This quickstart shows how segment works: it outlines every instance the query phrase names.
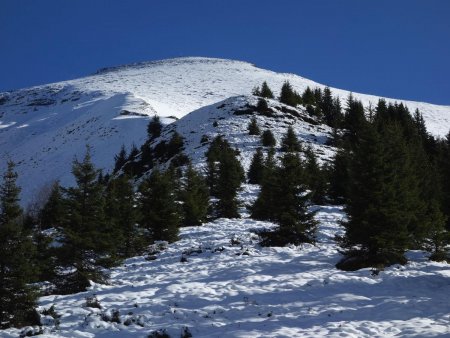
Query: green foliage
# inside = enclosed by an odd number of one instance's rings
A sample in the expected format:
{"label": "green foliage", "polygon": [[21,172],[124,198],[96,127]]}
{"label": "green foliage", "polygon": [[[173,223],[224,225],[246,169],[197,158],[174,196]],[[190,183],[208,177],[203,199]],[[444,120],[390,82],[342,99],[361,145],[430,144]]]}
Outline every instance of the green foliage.
{"label": "green foliage", "polygon": [[297,152],[301,151],[301,145],[295,133],[293,127],[289,126],[286,133],[283,138],[281,142],[281,150],[285,152]]}
{"label": "green foliage", "polygon": [[232,218],[239,217],[238,208],[239,204],[237,200],[237,193],[241,185],[245,178],[245,173],[237,157],[237,151],[231,148],[228,142],[219,135],[212,142],[206,154],[208,169],[208,181],[212,195],[218,198],[218,202],[215,205],[215,209],[216,217],[225,217]]}
{"label": "green foliage", "polygon": [[281,166],[276,166],[272,154],[268,158],[267,165],[260,193],[252,209],[252,217],[258,219],[274,221],[279,224],[279,228],[272,232],[266,233],[262,235],[262,245],[281,246],[288,244],[299,244],[305,242],[315,243],[315,238],[316,222],[313,217],[312,213],[308,211],[308,203],[309,199],[304,182],[304,171],[302,162],[298,154],[292,153],[287,153],[281,159]]}
{"label": "green foliage", "polygon": [[62,245],[59,255],[62,266],[73,270],[69,272],[61,272],[56,283],[61,292],[68,293],[86,290],[89,285],[89,280],[102,283],[106,281],[107,275],[104,269],[111,266],[115,263],[113,252],[114,252],[113,229],[107,224],[104,212],[103,188],[97,180],[98,171],[91,162],[89,147],[82,162],[75,159],[72,166],[72,172],[76,182],[76,186],[65,189],[65,217],[62,229]]}
{"label": "green foliage", "polygon": [[273,99],[274,97],[273,93],[269,87],[266,81],[264,81],[261,86],[261,88],[257,86],[254,89],[253,87],[252,93],[253,95],[265,98]]}
{"label": "green foliage", "polygon": [[150,176],[143,181],[139,188],[140,195],[140,202],[141,226],[147,230],[147,236],[150,241],[154,241],[161,240],[171,242],[177,241],[178,237],[179,227],[181,223],[181,216],[180,209],[177,203],[176,188],[176,180],[172,172],[168,171],[162,172],[158,170],[154,170]]}
{"label": "green foliage", "polygon": [[114,157],[115,162],[114,166],[113,173],[117,173],[125,164],[127,161],[128,156],[127,155],[126,150],[124,145],[122,145],[120,150],[118,154]]}
{"label": "green foliage", "polygon": [[264,81],[261,86],[260,95],[258,95],[264,98],[266,98],[273,99],[274,97],[273,93],[269,87],[266,81]]}
{"label": "green foliage", "polygon": [[398,126],[393,125],[386,128],[383,134],[378,133],[375,127],[367,128],[365,134],[361,136],[350,165],[350,172],[348,204],[346,208],[349,220],[344,223],[346,233],[341,245],[351,253],[357,246],[370,263],[376,261],[382,264],[393,264],[391,257],[398,257],[399,262],[404,260],[403,254],[410,244],[408,228],[414,220],[416,210],[420,207],[419,190],[412,170],[413,166],[406,142],[402,137]]}
{"label": "green foliage", "polygon": [[310,147],[307,147],[305,151],[306,161],[304,171],[306,184],[311,191],[310,196],[311,201],[316,204],[324,204],[326,201],[327,179],[324,172],[320,167],[318,163],[317,159],[314,153]]}
{"label": "green foliage", "polygon": [[56,228],[60,226],[63,220],[64,216],[64,200],[62,194],[61,188],[59,182],[55,182],[52,187],[49,197],[47,201],[40,212],[40,221],[42,229]]}
{"label": "green foliage", "polygon": [[288,81],[285,81],[283,85],[282,86],[280,94],[279,99],[280,102],[291,106],[296,107],[297,105],[302,103],[302,99],[300,95],[295,91],[293,89],[291,85]]}
{"label": "green foliage", "polygon": [[8,167],[3,176],[3,182],[0,188],[0,300],[0,330],[12,326],[20,327],[27,325],[35,325],[39,324],[35,309],[36,305],[37,294],[35,290],[28,285],[32,280],[36,272],[33,264],[33,256],[35,249],[29,235],[24,230],[22,226],[22,210],[19,204],[19,198],[20,188],[16,186],[17,175],[14,171],[14,162],[8,162]]}
{"label": "green foliage", "polygon": [[192,226],[199,225],[205,222],[207,219],[209,204],[209,190],[205,179],[189,164],[185,174],[184,181],[182,182],[181,197],[183,213],[183,225],[188,226]]}
{"label": "green foliage", "polygon": [[105,212],[107,220],[113,230],[112,234],[115,254],[122,258],[127,258],[142,252],[146,243],[143,238],[143,232],[137,224],[139,219],[139,213],[132,182],[129,176],[125,175],[112,179],[107,186],[105,197]]}
{"label": "green foliage", "polygon": [[264,166],[264,156],[261,148],[258,148],[253,157],[251,162],[247,176],[248,178],[248,182],[251,184],[261,184],[263,176]]}
{"label": "green foliage", "polygon": [[152,140],[160,136],[162,131],[162,127],[163,127],[161,122],[159,116],[155,115],[151,120],[148,125],[147,128],[147,132],[149,140]]}
{"label": "green foliage", "polygon": [[253,117],[249,123],[248,126],[249,135],[260,135],[260,130],[255,117]]}
{"label": "green foliage", "polygon": [[262,133],[261,137],[262,145],[265,147],[275,147],[276,145],[276,140],[272,132],[268,129],[267,129]]}

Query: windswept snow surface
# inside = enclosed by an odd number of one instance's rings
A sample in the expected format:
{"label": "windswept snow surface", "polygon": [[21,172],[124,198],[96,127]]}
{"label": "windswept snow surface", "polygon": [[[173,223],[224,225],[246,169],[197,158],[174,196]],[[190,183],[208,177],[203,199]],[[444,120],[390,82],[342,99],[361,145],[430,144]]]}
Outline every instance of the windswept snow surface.
{"label": "windswept snow surface", "polygon": [[[106,69],[88,77],[15,91],[0,93],[0,172],[4,171],[8,158],[18,163],[19,183],[23,187],[22,196],[24,204],[30,202],[43,186],[59,179],[63,185],[71,184],[73,180],[70,173],[71,163],[75,156],[79,158],[84,155],[86,143],[91,145],[94,163],[107,171],[111,169],[114,157],[123,143],[129,150],[133,142],[139,145],[144,141],[149,116],[156,114],[167,118],[165,122],[171,122],[176,118],[181,118],[190,112],[233,96],[248,95],[254,87],[266,80],[277,95],[284,80],[289,80],[295,89],[300,92],[308,86],[313,87],[322,85],[296,75],[278,73],[258,68],[246,62],[209,58],[192,57],[142,63]],[[450,107],[404,101],[412,112],[418,107],[424,115],[428,127],[434,135],[444,136],[450,128]],[[354,93],[355,98],[361,99],[366,106],[377,103],[378,97]],[[347,91],[332,89],[333,93],[344,99],[349,95]]]}
{"label": "windswept snow surface", "polygon": [[[88,338],[99,337],[110,338],[145,337],[153,331],[164,330],[172,337],[179,337],[186,326],[194,337],[290,337],[450,337],[450,305],[450,265],[428,262],[421,252],[409,252],[410,263],[404,266],[391,266],[375,276],[369,268],[354,272],[342,272],[333,267],[340,258],[333,237],[342,230],[337,223],[344,217],[341,207],[318,207],[316,218],[320,223],[317,246],[307,245],[278,248],[263,248],[258,245],[255,230],[273,227],[274,224],[247,219],[220,219],[200,227],[182,228],[179,242],[171,244],[153,260],[137,257],[127,260],[124,265],[112,271],[110,285],[94,285],[86,292],[73,295],[41,297],[39,310],[47,309],[54,305],[57,313],[61,315],[59,327],[55,327],[50,316],[42,319],[47,322],[42,337],[78,337]],[[85,298],[95,295],[99,301],[102,309],[85,307]],[[257,190],[255,186],[245,185],[242,196],[253,196]],[[19,330],[0,331],[1,338],[17,337]],[[105,321],[115,311],[119,311],[120,323]],[[187,262],[180,261],[183,256]]]}

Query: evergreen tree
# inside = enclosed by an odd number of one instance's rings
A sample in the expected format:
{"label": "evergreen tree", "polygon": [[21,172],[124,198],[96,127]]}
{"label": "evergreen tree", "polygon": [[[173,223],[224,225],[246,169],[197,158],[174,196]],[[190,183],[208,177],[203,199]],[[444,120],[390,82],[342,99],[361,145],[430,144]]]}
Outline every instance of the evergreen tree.
{"label": "evergreen tree", "polygon": [[319,165],[316,157],[314,153],[310,147],[307,147],[305,151],[306,160],[305,167],[305,180],[306,184],[311,191],[310,196],[311,201],[316,204],[324,204],[325,202],[327,184],[325,174],[321,169]]}
{"label": "evergreen tree", "polygon": [[274,97],[273,93],[269,87],[266,81],[264,81],[261,87],[259,95],[260,96],[264,98],[266,98],[273,99]]}
{"label": "evergreen tree", "polygon": [[281,145],[281,150],[285,152],[297,152],[301,151],[301,145],[295,133],[293,127],[289,126],[285,135],[282,140]]}
{"label": "evergreen tree", "polygon": [[265,147],[275,147],[276,145],[276,140],[272,132],[268,129],[267,129],[262,133],[261,137],[262,145]]}
{"label": "evergreen tree", "polygon": [[120,150],[118,154],[114,157],[115,162],[114,166],[113,173],[117,173],[125,164],[127,161],[127,155],[126,150],[124,145],[122,145]]}
{"label": "evergreen tree", "polygon": [[32,280],[36,272],[32,264],[34,249],[33,243],[28,235],[24,230],[22,226],[22,210],[19,204],[19,198],[20,188],[16,186],[17,175],[14,171],[14,163],[9,161],[7,170],[3,176],[3,182],[0,188],[0,300],[0,329],[8,328],[12,326],[39,325],[39,317],[35,311],[37,294],[33,288],[28,285]]}
{"label": "evergreen tree", "polygon": [[260,130],[255,117],[253,117],[248,125],[249,136],[250,135],[260,135]]}
{"label": "evergreen tree", "polygon": [[147,235],[150,241],[156,241],[161,240],[171,242],[177,241],[178,237],[179,228],[181,220],[180,210],[177,201],[176,187],[174,184],[174,177],[169,171],[161,172],[155,169],[150,176],[144,180],[139,189],[141,195],[140,202],[141,226],[147,230]]}
{"label": "evergreen tree", "polygon": [[206,222],[208,213],[209,203],[209,190],[205,179],[190,165],[189,165],[186,171],[181,191],[181,197],[183,212],[183,224],[186,226],[191,226],[200,225],[205,222]]}
{"label": "evergreen tree", "polygon": [[332,127],[337,127],[337,120],[340,118],[334,114],[336,113],[335,108],[334,104],[335,104],[331,91],[329,87],[325,87],[323,93],[321,102],[320,107],[322,111],[324,119],[324,122],[328,125]]}
{"label": "evergreen tree", "polygon": [[279,99],[280,102],[291,106],[296,107],[297,105],[302,103],[302,99],[298,93],[294,91],[291,85],[288,81],[285,81],[283,85],[282,86],[280,94]]}
{"label": "evergreen tree", "polygon": [[162,127],[163,127],[161,122],[159,116],[155,115],[151,120],[148,125],[147,128],[147,132],[149,140],[152,140],[160,136],[162,131]]}
{"label": "evergreen tree", "polygon": [[332,201],[336,204],[344,204],[348,196],[348,189],[350,181],[350,177],[349,168],[350,164],[351,154],[349,150],[344,148],[342,149],[338,149],[332,161],[331,167],[329,169],[329,184],[328,193]]}
{"label": "evergreen tree", "polygon": [[179,133],[175,131],[172,135],[167,145],[167,154],[166,158],[168,159],[171,158],[182,151],[184,147],[184,142],[183,138]]}
{"label": "evergreen tree", "polygon": [[263,173],[261,183],[261,189],[257,199],[251,208],[251,216],[255,219],[262,220],[277,221],[277,196],[279,192],[280,182],[282,178],[278,176],[277,169],[277,165],[275,157],[275,152],[273,148],[271,148],[264,163]]}
{"label": "evergreen tree", "polygon": [[264,168],[264,158],[263,153],[261,148],[258,148],[253,157],[249,168],[248,175],[248,182],[251,184],[261,184]]}
{"label": "evergreen tree", "polygon": [[218,198],[218,201],[215,205],[216,216],[221,217],[232,218],[239,217],[238,210],[237,192],[245,178],[245,173],[237,157],[237,151],[231,148],[228,142],[218,135],[212,142],[206,154],[208,167],[208,181],[212,195]]}
{"label": "evergreen tree", "polygon": [[361,137],[351,162],[351,176],[349,182],[349,189],[348,204],[346,208],[348,219],[344,224],[346,232],[341,244],[346,250],[347,257],[337,265],[339,268],[351,270],[376,264],[387,265],[406,262],[404,254],[410,243],[408,227],[414,220],[416,210],[420,206],[419,191],[415,178],[412,164],[407,145],[403,138],[398,125],[387,126],[382,136],[374,127],[366,128],[365,133]]}
{"label": "evergreen tree", "polygon": [[[308,203],[309,199],[304,182],[303,168],[302,163],[298,155],[294,153],[286,153],[281,160],[281,166],[275,168],[275,178],[268,178],[264,180],[261,188],[261,192],[256,201],[252,211],[252,217],[259,219],[266,219],[274,221],[279,224],[279,228],[274,231],[263,234],[262,245],[269,245],[282,246],[290,243],[295,244],[306,242],[314,243],[315,239],[316,222],[313,217],[312,213],[308,211]],[[270,209],[263,212],[263,207],[267,207]],[[265,184],[270,184],[270,186],[265,186]],[[268,206],[269,202],[273,206]]]}
{"label": "evergreen tree", "polygon": [[347,100],[347,105],[344,118],[344,128],[347,129],[346,135],[346,139],[352,146],[356,144],[361,136],[365,131],[365,127],[367,126],[367,122],[365,116],[364,108],[361,102],[354,99],[351,93],[350,93]]}
{"label": "evergreen tree", "polygon": [[62,244],[59,255],[60,263],[64,268],[55,282],[62,293],[70,293],[84,290],[90,285],[89,281],[100,282],[105,282],[107,278],[105,268],[112,266],[114,262],[113,255],[112,229],[109,228],[105,221],[104,209],[103,188],[97,181],[98,171],[91,162],[90,150],[88,148],[84,158],[81,162],[75,159],[72,166],[72,172],[76,182],[76,186],[65,189],[65,217],[62,229]]}
{"label": "evergreen tree", "polygon": [[114,230],[112,234],[115,250],[117,255],[122,258],[127,258],[142,252],[145,244],[143,237],[143,232],[138,225],[139,215],[133,187],[130,177],[123,175],[110,181],[106,190],[105,205],[105,211],[107,220]]}
{"label": "evergreen tree", "polygon": [[60,182],[55,182],[52,187],[49,197],[47,201],[40,212],[40,223],[42,229],[56,228],[60,226],[64,218],[64,201],[59,183]]}
{"label": "evergreen tree", "polygon": [[305,89],[305,90],[302,95],[302,101],[304,105],[316,105],[314,93],[309,86]]}
{"label": "evergreen tree", "polygon": [[269,109],[268,105],[266,100],[262,98],[259,98],[257,103],[256,110],[258,112],[264,115],[269,116],[270,116],[271,112]]}

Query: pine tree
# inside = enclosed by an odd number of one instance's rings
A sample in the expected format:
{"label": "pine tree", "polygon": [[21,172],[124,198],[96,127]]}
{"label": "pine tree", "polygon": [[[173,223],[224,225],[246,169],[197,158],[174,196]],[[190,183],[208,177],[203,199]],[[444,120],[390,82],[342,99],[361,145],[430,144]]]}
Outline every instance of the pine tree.
{"label": "pine tree", "polygon": [[103,188],[97,181],[98,172],[91,161],[90,151],[88,147],[86,154],[81,162],[75,159],[72,165],[72,172],[76,182],[76,186],[65,189],[65,211],[66,215],[62,229],[62,245],[59,256],[61,265],[73,270],[69,272],[62,271],[56,282],[60,292],[69,293],[85,290],[90,285],[89,280],[102,283],[108,278],[104,268],[112,266],[115,262],[113,256],[113,239],[112,232],[105,220],[103,192]]}
{"label": "pine tree", "polygon": [[34,246],[28,235],[24,230],[22,226],[22,210],[19,204],[19,198],[20,188],[16,186],[17,175],[14,171],[14,162],[8,162],[8,167],[3,177],[3,182],[0,188],[0,300],[0,329],[8,328],[12,326],[39,325],[39,317],[35,311],[37,294],[33,288],[28,285],[32,280],[36,272],[32,264],[34,250]]}
{"label": "pine tree", "polygon": [[304,105],[315,105],[315,97],[313,92],[309,86],[305,89],[305,90],[302,95],[302,101]]}
{"label": "pine tree", "polygon": [[258,148],[253,157],[249,168],[248,175],[248,182],[251,184],[261,184],[264,168],[264,156],[261,148]]}
{"label": "pine tree", "polygon": [[277,174],[277,165],[275,157],[275,152],[273,148],[271,148],[264,162],[264,168],[261,183],[261,190],[255,202],[251,208],[251,215],[253,219],[263,220],[276,221],[277,200],[276,200],[281,178]]}
{"label": "pine tree", "polygon": [[348,221],[344,223],[346,232],[341,244],[347,251],[347,257],[338,264],[338,268],[351,270],[376,264],[387,265],[407,262],[403,254],[410,244],[410,239],[408,227],[414,221],[415,213],[419,202],[419,190],[414,176],[413,167],[407,145],[403,140],[399,125],[392,125],[386,127],[382,135],[374,127],[366,128],[365,133],[361,137],[351,162],[348,203],[346,209],[348,216]]}
{"label": "pine tree", "polygon": [[273,93],[269,87],[266,81],[264,81],[261,87],[260,94],[261,97],[266,98],[273,99],[274,97]]}
{"label": "pine tree", "polygon": [[272,132],[268,129],[267,129],[262,133],[261,137],[262,145],[265,147],[275,147],[276,145],[276,140]]}
{"label": "pine tree", "polygon": [[180,209],[177,200],[176,188],[174,184],[174,178],[171,172],[162,172],[158,170],[154,170],[150,176],[140,185],[139,190],[141,195],[140,202],[141,226],[147,230],[147,236],[150,241],[164,241],[175,242],[178,238],[179,227],[181,223],[181,218]]}
{"label": "pine tree", "polygon": [[223,217],[232,218],[239,217],[238,210],[237,192],[245,178],[245,173],[237,157],[237,151],[231,148],[228,142],[218,135],[212,142],[206,154],[208,170],[208,182],[210,186],[212,196],[218,197],[218,201],[215,205],[216,217]]}
{"label": "pine tree", "polygon": [[162,124],[160,120],[159,116],[155,115],[151,120],[148,125],[147,128],[148,139],[151,140],[152,140],[160,136],[162,131]]}
{"label": "pine tree", "polygon": [[305,149],[305,153],[306,160],[305,167],[305,180],[306,184],[311,191],[310,196],[311,201],[316,204],[324,204],[326,195],[327,184],[325,174],[321,169],[319,165],[316,157],[310,146]]}
{"label": "pine tree", "polygon": [[280,94],[279,99],[280,102],[294,107],[302,103],[302,99],[298,93],[294,91],[291,85],[288,81],[285,81],[283,85],[282,86]]}
{"label": "pine tree", "polygon": [[350,164],[351,154],[349,150],[345,148],[344,149],[340,148],[337,151],[332,161],[331,166],[329,170],[329,184],[328,193],[332,201],[336,204],[344,204],[348,196],[348,190],[350,178],[349,168]]}
{"label": "pine tree", "polygon": [[338,116],[335,116],[334,101],[331,91],[329,87],[325,87],[323,93],[321,102],[320,107],[324,117],[324,122],[328,125],[332,127],[337,127],[337,124]]}
{"label": "pine tree", "polygon": [[208,213],[209,203],[209,190],[205,179],[190,165],[189,165],[186,171],[184,180],[182,184],[181,197],[183,212],[183,225],[188,226],[200,225],[205,222],[206,222]]}
{"label": "pine tree", "polygon": [[350,93],[347,100],[347,105],[344,118],[344,128],[347,129],[346,135],[346,139],[351,145],[355,145],[359,140],[360,136],[364,133],[367,122],[365,116],[364,108],[361,102],[354,99],[351,93]]}
{"label": "pine tree", "polygon": [[139,220],[139,215],[132,182],[129,176],[123,175],[110,181],[106,190],[105,205],[105,211],[107,220],[114,230],[112,234],[116,253],[119,257],[126,258],[142,252],[145,244],[143,232],[137,224]]}
{"label": "pine tree", "polygon": [[172,135],[167,145],[166,152],[167,150],[166,159],[169,159],[178,154],[183,150],[184,146],[184,142],[183,138],[179,133],[175,131]]}
{"label": "pine tree", "polygon": [[59,183],[60,182],[55,182],[53,185],[48,199],[44,206],[40,212],[40,221],[42,230],[43,229],[55,228],[60,227],[64,217],[64,201]]}
{"label": "pine tree", "polygon": [[285,135],[282,140],[281,145],[281,150],[285,152],[297,152],[301,151],[301,147],[300,143],[295,134],[294,129],[290,126],[289,126]]}
{"label": "pine tree", "polygon": [[274,162],[266,168],[268,175],[264,177],[260,193],[252,209],[252,217],[258,219],[274,221],[279,224],[279,228],[272,232],[262,234],[262,245],[282,246],[290,243],[295,244],[299,244],[305,242],[315,242],[315,235],[316,223],[313,218],[313,214],[308,211],[308,203],[309,199],[304,182],[303,168],[302,163],[298,155],[294,153],[286,153],[281,160],[281,166],[274,167]]}
{"label": "pine tree", "polygon": [[127,161],[127,155],[126,150],[124,145],[122,145],[120,150],[118,154],[114,157],[115,162],[114,166],[113,173],[117,173],[125,164]]}
{"label": "pine tree", "polygon": [[249,123],[248,126],[249,135],[260,135],[260,130],[255,117],[253,117]]}

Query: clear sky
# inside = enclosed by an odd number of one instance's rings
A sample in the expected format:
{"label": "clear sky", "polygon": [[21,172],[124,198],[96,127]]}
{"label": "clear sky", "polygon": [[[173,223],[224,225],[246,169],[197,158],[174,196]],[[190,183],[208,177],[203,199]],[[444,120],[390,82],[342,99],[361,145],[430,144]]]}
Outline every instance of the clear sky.
{"label": "clear sky", "polygon": [[182,56],[205,56],[227,58],[249,61],[260,67],[276,71],[291,72],[331,86],[364,93],[450,105],[450,0],[261,0],[24,0],[0,0],[0,91],[19,88],[74,78],[90,74],[103,67],[128,63]]}

